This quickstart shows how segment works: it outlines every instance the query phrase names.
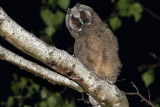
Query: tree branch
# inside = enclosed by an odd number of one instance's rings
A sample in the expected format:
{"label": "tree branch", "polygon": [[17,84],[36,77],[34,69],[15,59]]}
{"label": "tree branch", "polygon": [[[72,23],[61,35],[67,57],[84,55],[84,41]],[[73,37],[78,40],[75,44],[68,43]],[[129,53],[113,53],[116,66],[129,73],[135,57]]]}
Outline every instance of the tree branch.
{"label": "tree branch", "polygon": [[155,18],[155,19],[160,20],[160,16],[157,15],[149,9],[140,3],[144,11],[145,11],[150,15]]}
{"label": "tree branch", "polygon": [[124,94],[129,95],[137,95],[138,96],[144,101],[152,107],[155,107],[150,100],[150,93],[148,91],[149,95],[149,100],[147,100],[144,96],[140,94],[138,89],[136,85],[132,82],[131,82],[133,86],[136,90],[136,92],[128,92]]}
{"label": "tree branch", "polygon": [[28,54],[41,61],[63,75],[64,75],[71,79],[77,83],[88,93],[97,101],[98,101],[100,105],[106,107],[106,106],[117,107],[129,107],[128,102],[126,97],[124,93],[117,88],[117,86],[108,83],[107,81],[100,78],[92,71],[88,70],[78,59],[70,55],[66,52],[62,50],[60,50],[45,43],[36,37],[32,34],[28,32],[11,19],[3,10],[4,9],[0,8],[0,35],[13,45],[19,49],[27,54]]}
{"label": "tree branch", "polygon": [[63,85],[71,88],[80,92],[83,92],[84,91],[78,84],[71,80],[55,72],[41,66],[37,64],[25,59],[18,55],[4,48],[0,45],[0,60],[4,60],[9,62],[32,73],[37,76],[38,76],[47,80],[53,84]]}

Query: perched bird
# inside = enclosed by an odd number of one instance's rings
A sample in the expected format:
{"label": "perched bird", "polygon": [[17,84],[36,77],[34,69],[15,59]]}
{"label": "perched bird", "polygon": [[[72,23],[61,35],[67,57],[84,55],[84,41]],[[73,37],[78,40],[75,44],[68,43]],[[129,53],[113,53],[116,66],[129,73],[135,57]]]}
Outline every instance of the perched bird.
{"label": "perched bird", "polygon": [[121,67],[121,63],[119,58],[118,55],[118,44],[117,39],[112,32],[106,23],[103,22],[98,15],[94,12],[92,8],[86,5],[78,4],[71,9],[68,9],[66,17],[66,26],[68,29],[70,33],[75,40],[74,50],[74,54],[88,69],[92,70],[100,77],[106,80],[110,83],[114,84],[116,81]]}

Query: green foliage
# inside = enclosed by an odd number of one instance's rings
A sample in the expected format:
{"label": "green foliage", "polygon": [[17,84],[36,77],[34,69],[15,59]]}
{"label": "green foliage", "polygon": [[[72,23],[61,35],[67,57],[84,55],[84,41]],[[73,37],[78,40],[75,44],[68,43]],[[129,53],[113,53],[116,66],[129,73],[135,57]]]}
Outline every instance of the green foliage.
{"label": "green foliage", "polygon": [[130,5],[131,1],[132,0],[119,0],[118,3],[119,15],[124,17],[128,16],[128,9]]}
{"label": "green foliage", "polygon": [[[45,101],[41,101],[39,105],[41,107],[47,107],[47,103]],[[38,106],[37,105],[37,107],[38,107]]]}
{"label": "green foliage", "polygon": [[14,97],[10,96],[9,95],[7,102],[7,107],[12,107],[14,103]]}
{"label": "green foliage", "polygon": [[19,82],[12,81],[11,85],[12,83],[11,88],[11,89],[14,94],[18,94],[19,89],[20,87],[18,86],[20,86]]}
{"label": "green foliage", "polygon": [[122,24],[122,23],[119,17],[116,16],[116,17],[111,18],[109,21],[109,23],[113,30],[117,30]]}
{"label": "green foliage", "polygon": [[154,69],[148,69],[147,71],[142,74],[142,79],[144,82],[146,87],[149,87],[154,81]]}
{"label": "green foliage", "polygon": [[[58,0],[48,0],[48,4],[52,6],[52,7],[56,7]],[[47,2],[46,0],[45,2]]]}
{"label": "green foliage", "polygon": [[156,104],[155,107],[160,107],[160,104]]}
{"label": "green foliage", "polygon": [[111,0],[112,3],[116,2],[114,1],[116,0]]}
{"label": "green foliage", "polygon": [[[47,88],[43,88],[40,93],[41,93],[41,99],[42,99],[40,103],[36,103],[38,104],[35,106],[40,107],[38,106],[43,107],[75,107],[74,102],[73,104],[73,100],[70,104],[68,101],[69,100],[63,100],[60,95],[60,93],[52,93],[47,90],[45,89]],[[67,102],[69,103],[66,103]]]}
{"label": "green foliage", "polygon": [[[42,0],[42,5],[40,13],[40,15],[44,23],[45,23],[46,27],[43,32],[44,33],[46,37],[42,39],[45,41],[51,44],[53,44],[53,41],[50,40],[52,40],[51,37],[55,34],[57,29],[59,29],[59,28],[62,24],[64,22],[65,14],[63,11],[61,11],[64,10],[65,12],[68,7],[70,3],[70,0]],[[59,6],[62,10],[56,9],[58,8],[55,7]],[[46,5],[47,3],[47,7]]]}
{"label": "green foliage", "polygon": [[54,14],[48,9],[42,9],[40,13],[41,16],[44,22],[47,26],[53,26],[54,23],[52,23],[53,17],[54,19]]}
{"label": "green foliage", "polygon": [[27,80],[26,78],[20,77],[20,84],[21,88],[22,88],[26,86],[28,81]]}
{"label": "green foliage", "polygon": [[133,16],[135,20],[135,22],[137,22],[141,19],[141,15],[143,10],[141,6],[138,2],[131,2],[131,0],[119,0],[118,3],[119,15],[122,17],[129,17]]}
{"label": "green foliage", "polygon": [[39,92],[40,88],[40,85],[36,83],[31,79],[29,79],[29,81],[31,85],[32,88],[30,89],[34,88],[32,89],[35,90],[37,92]]}
{"label": "green foliage", "polygon": [[68,7],[70,3],[70,0],[58,0],[58,5],[64,10],[66,10]]}
{"label": "green foliage", "polygon": [[114,14],[113,17],[110,18],[109,23],[112,29],[115,30],[116,30],[122,26],[121,19],[121,18],[126,17],[128,18],[133,17],[135,22],[137,22],[141,19],[143,10],[142,6],[137,2],[136,2],[133,0],[119,0],[115,3],[115,0],[111,0],[112,4],[113,3],[118,5],[116,5],[117,10],[115,14],[114,12],[115,16]]}
{"label": "green foliage", "polygon": [[26,107],[30,107],[32,106],[26,105],[23,106]]}
{"label": "green foliage", "polygon": [[130,16],[128,17],[133,16],[136,23],[137,22],[141,19],[141,14],[143,10],[140,4],[135,2],[136,3],[131,4],[129,7],[128,12],[128,16]]}
{"label": "green foliage", "polygon": [[155,69],[153,68],[145,69],[148,67],[146,66],[148,65],[144,64],[140,66],[139,65],[138,69],[142,74],[141,73],[141,77],[147,89],[154,81],[155,79]]}
{"label": "green foliage", "polygon": [[41,94],[41,99],[45,99],[47,96],[47,91],[43,89],[42,91],[41,89],[40,96]]}
{"label": "green foliage", "polygon": [[[9,96],[8,97],[7,101],[2,102],[1,100],[0,104],[6,105],[8,107],[18,106],[19,104],[23,104],[20,106],[25,107],[75,107],[75,105],[73,101],[70,102],[67,100],[62,99],[60,93],[56,92],[52,92],[45,87],[43,86],[39,86],[41,85],[35,82],[31,79],[24,77],[18,77],[18,75],[17,74],[13,74],[13,80],[11,86],[11,90],[13,93],[13,95]],[[28,101],[32,101],[33,104],[29,103],[26,102]],[[35,98],[36,95],[36,100]]]}

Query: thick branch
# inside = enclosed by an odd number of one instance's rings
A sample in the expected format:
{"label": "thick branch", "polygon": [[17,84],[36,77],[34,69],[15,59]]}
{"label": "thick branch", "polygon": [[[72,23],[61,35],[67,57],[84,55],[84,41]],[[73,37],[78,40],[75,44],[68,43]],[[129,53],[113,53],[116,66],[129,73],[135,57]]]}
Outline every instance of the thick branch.
{"label": "thick branch", "polygon": [[4,60],[16,65],[34,74],[34,75],[38,76],[47,80],[53,84],[63,85],[71,88],[80,92],[83,92],[83,90],[78,84],[71,80],[70,80],[67,78],[55,72],[41,66],[37,64],[25,59],[14,53],[4,48],[0,45],[0,60]]}
{"label": "thick branch", "polygon": [[128,102],[126,97],[124,93],[118,89],[115,85],[110,84],[105,80],[103,80],[96,75],[93,71],[91,71],[84,67],[84,65],[76,58],[70,55],[66,52],[50,46],[34,36],[34,35],[28,32],[20,26],[10,18],[8,16],[0,7],[0,35],[13,45],[21,50],[26,53],[40,60],[46,64],[60,73],[66,76],[75,81],[81,86],[95,99],[103,106],[122,107],[128,107]]}

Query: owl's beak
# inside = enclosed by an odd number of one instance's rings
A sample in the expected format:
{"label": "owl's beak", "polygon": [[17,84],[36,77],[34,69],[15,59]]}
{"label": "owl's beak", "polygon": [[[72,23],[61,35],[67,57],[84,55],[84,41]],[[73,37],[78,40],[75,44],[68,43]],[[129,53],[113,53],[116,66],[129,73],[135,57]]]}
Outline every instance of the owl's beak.
{"label": "owl's beak", "polygon": [[84,23],[82,19],[80,18],[78,18],[80,23],[83,25],[84,25]]}

